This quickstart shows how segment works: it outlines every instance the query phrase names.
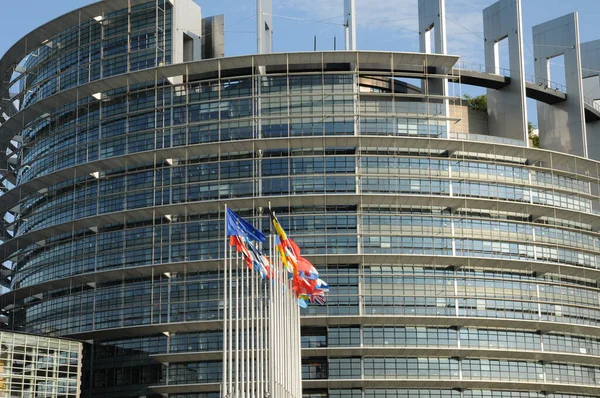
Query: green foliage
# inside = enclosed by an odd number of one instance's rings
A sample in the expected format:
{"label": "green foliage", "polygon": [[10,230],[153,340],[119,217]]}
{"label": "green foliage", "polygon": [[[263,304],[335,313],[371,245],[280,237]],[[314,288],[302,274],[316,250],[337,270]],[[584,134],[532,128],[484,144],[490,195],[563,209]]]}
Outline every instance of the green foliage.
{"label": "green foliage", "polygon": [[530,121],[528,121],[528,136],[531,141],[534,148],[539,148],[539,135],[534,134],[534,131],[537,127]]}
{"label": "green foliage", "polygon": [[463,98],[467,101],[471,110],[486,112],[487,112],[487,98],[486,94],[473,97],[467,94],[464,94]]}

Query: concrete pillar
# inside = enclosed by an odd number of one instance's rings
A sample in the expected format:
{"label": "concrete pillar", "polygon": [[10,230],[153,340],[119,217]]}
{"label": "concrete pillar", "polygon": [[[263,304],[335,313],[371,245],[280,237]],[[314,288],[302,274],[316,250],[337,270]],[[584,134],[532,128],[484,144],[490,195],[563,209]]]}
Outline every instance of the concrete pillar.
{"label": "concrete pillar", "polygon": [[536,78],[543,84],[546,80],[551,80],[549,63],[552,58],[564,55],[567,100],[553,105],[545,104],[541,102],[537,102],[540,137],[540,148],[554,150],[580,156],[587,156],[587,143],[584,106],[581,59],[578,20],[578,13],[573,13],[533,27],[533,40]]}
{"label": "concrete pillar", "polygon": [[258,23],[257,30],[257,54],[267,54],[272,52],[273,44],[272,46],[273,12],[272,0],[257,0],[257,19]]}
{"label": "concrete pillar", "polygon": [[490,135],[512,139],[528,141],[526,88],[522,22],[521,0],[501,0],[483,10],[484,32],[485,62],[486,66],[494,68],[493,72],[500,74],[499,68],[500,62],[498,50],[499,42],[507,39],[509,54],[510,82],[508,86],[498,89],[487,89],[488,117],[488,129]]}
{"label": "concrete pillar", "polygon": [[172,50],[172,63],[174,64],[191,61],[200,60],[202,52],[202,15],[200,7],[192,0],[177,0],[172,2],[173,6]]}
{"label": "concrete pillar", "polygon": [[[600,40],[597,40],[581,44],[581,56],[583,83],[583,92],[584,96],[593,103],[600,104],[600,71],[600,44]],[[588,156],[593,159],[600,160],[600,121],[587,121],[586,127],[588,150]]]}
{"label": "concrete pillar", "polygon": [[221,58],[225,56],[224,18],[224,15],[219,15],[202,19],[202,59]]}
{"label": "concrete pillar", "polygon": [[344,0],[344,9],[346,32],[346,50],[352,51],[356,51],[356,9],[355,0]]}
{"label": "concrete pillar", "polygon": [[[419,28],[420,52],[426,53],[447,54],[446,29],[445,0],[418,0]],[[423,91],[431,95],[435,95],[446,96],[448,92],[448,83],[447,79],[440,79],[432,78],[425,81],[424,87]],[[447,100],[444,100],[444,115],[448,117],[449,111],[449,104]],[[433,36],[431,33],[432,29],[434,32]],[[449,129],[449,122],[446,128]]]}

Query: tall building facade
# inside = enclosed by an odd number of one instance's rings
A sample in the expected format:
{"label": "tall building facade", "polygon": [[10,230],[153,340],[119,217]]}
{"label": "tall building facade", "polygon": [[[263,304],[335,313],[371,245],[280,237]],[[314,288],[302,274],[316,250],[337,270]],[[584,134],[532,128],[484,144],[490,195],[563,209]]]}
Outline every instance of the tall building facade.
{"label": "tall building facade", "polygon": [[[600,113],[594,103],[545,83],[530,83],[492,71],[458,70],[459,57],[440,54],[356,51],[266,54],[221,58],[219,17],[203,19],[199,8],[190,0],[107,0],[72,12],[29,33],[0,59],[2,97],[3,193],[0,204],[4,217],[1,276],[10,291],[0,295],[0,306],[13,330],[85,340],[82,392],[85,397],[128,397],[219,398],[222,350],[222,280],[219,273],[224,244],[224,203],[268,231],[265,209],[270,202],[283,225],[332,287],[325,306],[312,306],[303,312],[303,390],[306,398],[572,398],[600,396],[600,229],[599,201],[600,163],[594,159],[592,132]],[[448,91],[448,84],[477,84],[491,90],[488,112],[475,112]],[[524,103],[504,100],[520,82],[516,95],[540,101],[540,136],[541,149],[527,142]],[[567,116],[575,107],[580,111],[583,134],[551,117],[555,111]],[[569,139],[545,138],[543,124],[556,123]],[[408,85],[402,79],[421,80],[421,86]]]}
{"label": "tall building facade", "polygon": [[81,373],[82,343],[62,339],[8,332],[0,330],[0,398],[27,397],[72,398],[79,398],[81,387]]}

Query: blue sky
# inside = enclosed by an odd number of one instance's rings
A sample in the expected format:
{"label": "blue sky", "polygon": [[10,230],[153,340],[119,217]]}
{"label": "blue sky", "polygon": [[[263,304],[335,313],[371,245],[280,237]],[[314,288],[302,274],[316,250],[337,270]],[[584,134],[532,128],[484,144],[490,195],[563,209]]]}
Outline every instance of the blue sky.
{"label": "blue sky", "polygon": [[[289,51],[312,51],[314,38],[317,34],[319,51],[333,49],[334,36],[337,36],[338,48],[343,48],[343,0],[274,0],[274,50],[278,52]],[[358,9],[357,16],[358,29],[357,40],[359,50],[418,51],[417,16],[417,0],[356,0]],[[36,27],[68,11],[95,2],[86,0],[23,0],[19,1],[5,1],[0,19],[0,53],[4,53],[14,42]],[[528,72],[532,74],[533,66],[531,31],[532,26],[574,11],[579,11],[581,42],[600,39],[597,23],[600,18],[600,2],[596,0],[523,0],[526,65]],[[481,11],[496,0],[447,0],[448,53],[460,55],[465,62],[483,64],[482,16]],[[255,0],[195,0],[201,7],[205,16],[224,13],[226,20],[226,55],[250,54],[255,51],[255,29],[256,21]],[[530,108],[530,115],[534,118],[536,113]],[[559,63],[555,69],[562,69]]]}

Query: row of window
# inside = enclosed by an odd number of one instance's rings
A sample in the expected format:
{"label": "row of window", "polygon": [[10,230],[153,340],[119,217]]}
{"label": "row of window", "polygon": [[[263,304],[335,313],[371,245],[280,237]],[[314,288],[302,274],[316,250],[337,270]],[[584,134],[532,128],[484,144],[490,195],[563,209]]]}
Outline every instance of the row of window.
{"label": "row of window", "polygon": [[[106,93],[107,97],[100,102],[93,101],[89,98],[83,98],[74,103],[62,106],[48,117],[35,120],[27,125],[24,143],[31,144],[32,139],[39,140],[50,135],[57,135],[65,128],[76,125],[82,130],[87,123],[98,120],[100,113],[104,119],[146,109],[151,109],[175,106],[173,118],[185,118],[185,108],[177,108],[178,105],[193,104],[198,102],[233,99],[241,97],[250,97],[252,84],[248,78],[240,78],[209,81],[194,82],[184,85],[174,86],[170,84],[163,86],[153,82],[131,85],[130,90],[124,89],[112,90]],[[348,78],[352,81],[352,76],[340,75],[324,75],[325,85],[319,87],[319,93],[323,88],[338,91],[345,91],[352,95],[352,86],[348,86],[345,82]],[[267,101],[275,101],[276,97],[266,96],[270,88],[278,88],[277,83],[286,76],[262,76],[257,78],[261,80],[261,93]],[[215,104],[194,105],[189,111],[205,113],[210,120],[210,113],[218,111],[219,106]],[[290,85],[294,87],[294,80],[305,76],[290,76]],[[411,107],[417,106],[424,107],[414,102],[409,102],[404,106]],[[228,107],[230,103],[225,101],[222,108]],[[52,121],[48,126],[47,120]],[[167,116],[172,113],[166,112]]]}
{"label": "row of window", "polygon": [[[357,182],[354,176],[316,176],[307,177],[278,178],[248,179],[194,183],[174,186],[168,185],[149,188],[108,196],[92,196],[74,203],[69,197],[59,198],[59,203],[65,203],[60,207],[52,208],[53,203],[48,204],[50,210],[25,215],[19,219],[17,236],[31,231],[74,220],[102,214],[142,208],[200,201],[259,196],[262,190],[262,196],[295,195],[357,193]],[[364,177],[359,179],[360,192],[374,194],[433,195],[495,199],[550,206],[588,213],[592,211],[591,201],[571,195],[555,193],[496,184],[470,183],[460,181]],[[83,191],[78,191],[79,197]]]}
{"label": "row of window", "polygon": [[358,379],[362,378],[371,379],[412,379],[516,381],[588,385],[600,385],[600,368],[595,367],[566,364],[500,360],[481,359],[431,358],[422,357],[418,358],[357,358],[303,359],[303,379]]}
{"label": "row of window", "polygon": [[[54,279],[58,279],[84,273],[98,272],[103,270],[160,264],[218,259],[222,257],[222,242],[216,235],[219,231],[214,229],[194,230],[187,236],[183,233],[163,237],[150,235],[153,229],[147,228],[145,240],[140,234],[139,242],[129,241],[125,246],[122,242],[103,244],[103,240],[124,235],[120,232],[101,236],[101,240],[96,240],[94,236],[84,239],[88,242],[83,252],[76,253],[72,250],[81,250],[82,242],[78,242],[75,246],[61,245],[46,252],[33,254],[31,258],[17,266],[18,271],[13,284],[14,288],[23,287]],[[367,236],[361,240],[362,254],[408,254],[453,256],[453,245],[456,255],[466,257],[482,257],[513,260],[532,260],[596,268],[600,263],[600,256],[564,249],[557,249],[550,247],[503,242],[445,238],[434,238],[414,236]],[[325,236],[306,236],[300,235],[295,238],[305,254],[358,254],[358,241],[357,235],[345,235],[329,234]],[[564,293],[549,288],[537,294],[541,298],[562,297]],[[507,285],[502,287],[486,286],[490,293],[495,289],[506,292],[516,291]],[[525,284],[520,287],[520,295],[533,293]],[[164,226],[161,230],[164,234],[179,232]],[[476,286],[469,291],[479,291]]]}
{"label": "row of window", "polygon": [[[510,350],[568,353],[586,355],[600,355],[600,339],[582,336],[498,329],[416,327],[404,326],[343,326],[324,328],[302,328],[302,348],[353,347],[446,348]],[[219,351],[223,348],[221,331],[209,331],[205,332],[172,333],[168,336],[160,335],[112,341],[98,344],[95,348],[94,358],[98,360],[120,356],[129,357],[143,353],[148,354],[185,353]]]}
{"label": "row of window", "polygon": [[[384,389],[378,389],[368,388],[363,390],[359,389],[330,390],[327,392],[303,392],[303,398],[589,398],[589,396],[584,396],[560,394],[549,394],[542,392],[497,391],[485,390],[446,390],[424,389],[396,389],[392,388]],[[185,397],[186,398],[212,398],[214,397],[195,396]]]}
{"label": "row of window", "polygon": [[[139,325],[205,320],[217,320],[220,313],[219,291],[222,287],[216,277],[213,281],[199,282],[193,279],[182,284],[175,284],[165,281],[154,281],[115,283],[93,289],[87,285],[57,292],[54,298],[38,299],[28,299],[20,310],[15,313],[15,323],[19,326],[27,326],[32,332],[40,332],[48,329],[71,333],[81,331]],[[310,306],[304,313],[308,315],[371,315],[387,315],[503,318],[591,325],[599,326],[600,310],[590,307],[548,303],[537,300],[515,300],[496,298],[476,298],[456,296],[401,296],[359,295],[359,289],[355,282],[344,282],[345,277],[333,272],[322,273],[331,285],[327,306]]]}
{"label": "row of window", "polygon": [[[49,171],[104,158],[157,149],[204,143],[221,142],[265,138],[342,135],[354,137],[354,123],[351,117],[341,115],[301,119],[297,118],[264,120],[259,130],[253,120],[250,100],[236,100],[221,104],[221,109],[214,110],[190,107],[186,117],[186,108],[153,110],[147,113],[100,122],[96,121],[87,125],[78,127],[73,123],[66,125],[64,129],[47,138],[38,140],[25,146],[21,158],[23,163],[34,169],[27,172],[23,177],[31,178],[44,171]],[[431,121],[412,119],[398,119],[395,136],[440,136],[429,131],[438,128],[431,125]],[[364,127],[360,131],[360,135],[381,135],[380,131]],[[40,133],[49,129],[53,125],[41,120]],[[213,119],[214,123],[205,123]],[[367,125],[365,120],[363,127]]]}
{"label": "row of window", "polygon": [[[361,168],[356,170],[355,157],[339,156],[319,157],[266,158],[261,161],[247,160],[227,161],[191,164],[182,166],[158,167],[154,169],[121,174],[114,174],[98,179],[89,179],[70,188],[63,183],[59,192],[52,188],[44,195],[24,200],[21,213],[26,218],[33,209],[44,210],[63,204],[71,205],[75,201],[110,194],[130,192],[138,189],[181,184],[189,184],[206,181],[219,181],[231,179],[250,178],[259,174],[265,177],[311,174],[363,174],[418,174],[429,174],[431,165],[451,167],[454,162],[424,159],[368,157],[361,157]],[[570,196],[558,196],[547,191],[534,190],[532,202],[541,204],[561,206],[561,202],[570,203],[578,203],[585,208],[589,208],[589,201]],[[406,162],[400,169],[377,169],[364,165],[364,163],[390,163]],[[419,191],[422,180],[410,180],[410,188]],[[457,181],[452,181],[452,189],[457,190],[467,189]],[[507,167],[500,165],[487,165],[490,171]],[[489,184],[485,184],[488,190],[490,195],[492,189]],[[528,175],[528,170],[519,169]],[[479,183],[478,187],[485,186]]]}
{"label": "row of window", "polygon": [[448,328],[389,326],[347,326],[339,327],[304,329],[302,335],[302,348],[348,347],[390,347],[457,348],[470,349],[479,348],[499,350],[516,350],[558,352],[588,355],[600,355],[600,340],[595,338],[551,333],[546,334],[530,331],[519,331],[495,329],[460,328]]}
{"label": "row of window", "polygon": [[[587,385],[594,386],[600,385],[600,368],[588,366],[518,361],[475,359],[433,358],[352,358],[303,359],[302,374],[304,380],[321,379],[390,379],[469,380],[512,381]],[[222,366],[220,362],[193,362],[187,363],[170,364],[167,369],[168,378],[162,381],[169,385],[217,382],[221,380]]]}
{"label": "row of window", "polygon": [[[131,8],[131,12],[120,16],[113,13],[103,16],[103,21],[89,20],[69,29],[46,41],[44,45],[30,53],[25,63],[26,72],[21,75],[17,83],[21,92],[25,93],[21,109],[58,92],[92,81],[122,73],[156,66],[168,60],[170,52],[171,8],[167,7],[158,15],[155,1]],[[170,42],[168,46],[162,43],[166,41]],[[157,25],[161,25],[161,29],[156,29]]]}

